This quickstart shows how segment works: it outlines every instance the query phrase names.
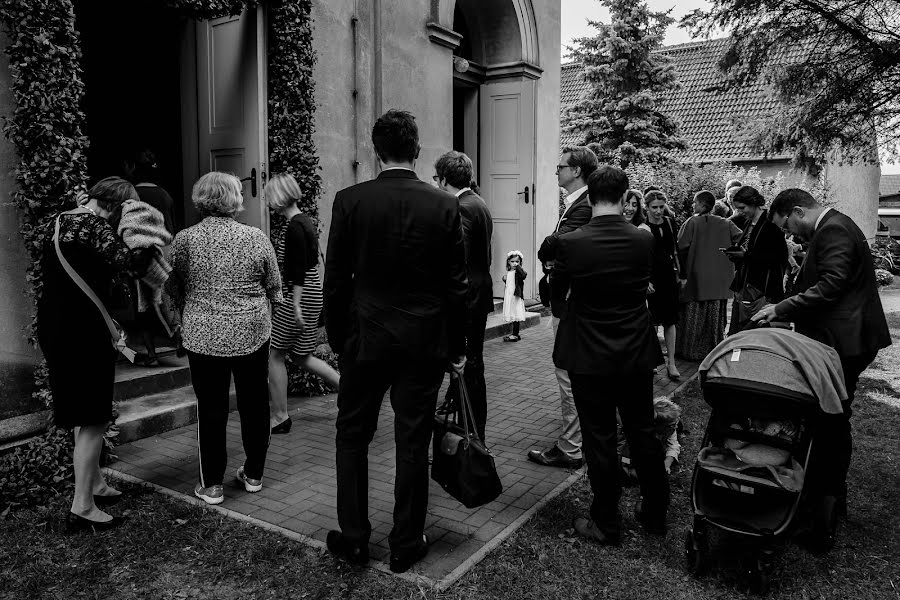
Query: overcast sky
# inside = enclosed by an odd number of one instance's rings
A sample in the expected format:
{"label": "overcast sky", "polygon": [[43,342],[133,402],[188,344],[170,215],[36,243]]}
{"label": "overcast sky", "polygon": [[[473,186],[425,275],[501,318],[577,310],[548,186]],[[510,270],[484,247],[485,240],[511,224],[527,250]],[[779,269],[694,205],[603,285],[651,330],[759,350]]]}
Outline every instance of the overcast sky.
{"label": "overcast sky", "polygon": [[[609,22],[609,11],[597,0],[561,0],[561,33],[563,62],[568,62],[566,46],[571,44],[574,38],[595,35],[598,31],[588,25],[587,19],[604,22]],[[710,3],[704,0],[661,0],[648,0],[648,5],[651,10],[662,11],[673,9],[671,15],[677,19],[697,8],[707,8]],[[687,31],[674,24],[668,30],[665,40],[666,45],[678,44],[691,41],[691,37]]]}

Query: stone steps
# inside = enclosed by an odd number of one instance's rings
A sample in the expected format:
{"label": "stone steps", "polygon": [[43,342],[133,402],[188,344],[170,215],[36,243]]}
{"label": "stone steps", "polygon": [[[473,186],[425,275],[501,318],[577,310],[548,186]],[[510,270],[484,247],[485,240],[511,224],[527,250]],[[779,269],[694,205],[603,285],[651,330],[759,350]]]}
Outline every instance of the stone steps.
{"label": "stone steps", "polygon": [[[119,417],[116,422],[119,432],[117,443],[125,443],[151,436],[194,423],[197,419],[196,400],[191,384],[190,371],[186,357],[180,358],[173,355],[160,356],[160,367],[144,367],[126,363],[117,365],[116,374],[115,397],[118,402]],[[502,314],[502,301],[495,303],[495,311],[488,318],[485,335],[486,340],[502,337],[511,331],[511,324],[504,321]],[[532,327],[540,323],[542,315],[527,311],[525,320],[520,329]],[[233,387],[231,405],[235,408]]]}

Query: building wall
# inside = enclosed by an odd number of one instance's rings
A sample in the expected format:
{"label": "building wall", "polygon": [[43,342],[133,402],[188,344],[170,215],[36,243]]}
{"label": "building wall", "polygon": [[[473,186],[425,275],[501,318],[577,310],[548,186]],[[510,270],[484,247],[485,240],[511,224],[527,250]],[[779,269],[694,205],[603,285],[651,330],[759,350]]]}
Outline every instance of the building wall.
{"label": "building wall", "polygon": [[838,155],[832,155],[825,167],[825,176],[828,183],[830,197],[834,200],[835,207],[852,218],[870,242],[874,240],[877,227],[877,211],[879,204],[879,184],[881,172],[879,163],[866,164],[861,162],[843,163]]}
{"label": "building wall", "polygon": [[[32,302],[27,292],[25,269],[29,259],[19,234],[20,216],[14,204],[12,195],[16,189],[14,174],[18,159],[13,147],[4,137],[0,136],[0,419],[36,409],[31,400],[33,367],[38,359],[38,353],[27,343],[25,329],[31,318]],[[10,89],[11,83],[6,54],[0,54],[0,115],[11,116],[14,99]],[[0,35],[0,46],[6,47],[8,40],[5,35]]]}

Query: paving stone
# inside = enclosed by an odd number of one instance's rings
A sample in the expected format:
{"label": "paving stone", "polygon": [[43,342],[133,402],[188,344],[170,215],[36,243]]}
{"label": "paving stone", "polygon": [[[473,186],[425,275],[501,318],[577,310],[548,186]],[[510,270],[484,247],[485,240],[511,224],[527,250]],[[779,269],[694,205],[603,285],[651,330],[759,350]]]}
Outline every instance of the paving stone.
{"label": "paving stone", "polygon": [[[433,544],[428,556],[415,571],[435,580],[441,580],[576,472],[569,470],[545,467],[526,460],[527,449],[549,447],[554,441],[561,423],[555,374],[551,359],[552,331],[542,324],[529,330],[518,344],[505,344],[498,339],[485,343],[485,358],[489,405],[488,441],[505,488],[501,498],[475,510],[466,509],[431,481],[426,532]],[[244,462],[239,422],[234,414],[227,427],[229,461],[226,473],[226,499],[222,506],[324,542],[328,529],[337,529],[334,435],[335,395],[312,398],[292,398],[289,406],[294,423],[291,433],[272,437],[262,492],[250,495],[234,482],[234,471]],[[120,446],[114,469],[190,496],[198,476],[195,424]],[[389,401],[384,402],[369,457],[370,518],[373,528],[370,544],[372,560],[388,562],[388,536],[392,526],[394,465],[393,416]],[[679,385],[658,375],[655,379],[654,395],[661,396]],[[696,371],[696,364],[678,363],[684,381]]]}

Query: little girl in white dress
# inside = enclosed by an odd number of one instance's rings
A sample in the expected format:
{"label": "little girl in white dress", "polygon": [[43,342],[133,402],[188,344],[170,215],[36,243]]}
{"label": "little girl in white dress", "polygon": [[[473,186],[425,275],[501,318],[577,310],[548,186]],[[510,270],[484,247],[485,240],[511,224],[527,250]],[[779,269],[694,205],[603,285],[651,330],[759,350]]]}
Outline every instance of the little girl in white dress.
{"label": "little girl in white dress", "polygon": [[501,277],[505,284],[503,311],[504,321],[512,323],[512,333],[504,337],[505,342],[516,342],[520,340],[520,323],[525,322],[525,308],[523,294],[523,285],[527,274],[521,266],[524,258],[521,252],[516,249],[508,253],[506,262],[507,273]]}

